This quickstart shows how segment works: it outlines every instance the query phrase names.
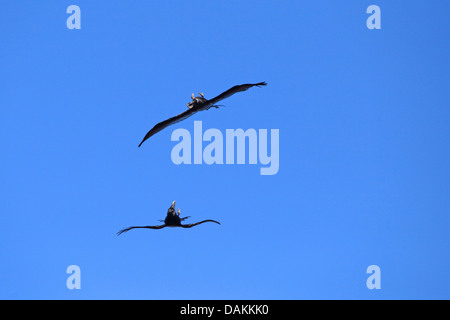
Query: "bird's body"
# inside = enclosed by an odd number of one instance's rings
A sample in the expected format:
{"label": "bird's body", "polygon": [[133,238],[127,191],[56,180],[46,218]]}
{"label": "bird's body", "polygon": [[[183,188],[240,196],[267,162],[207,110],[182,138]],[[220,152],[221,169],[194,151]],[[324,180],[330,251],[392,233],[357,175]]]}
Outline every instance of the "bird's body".
{"label": "bird's body", "polygon": [[[193,92],[191,96],[192,101],[187,104],[188,109],[196,108],[198,109],[199,106],[206,105],[208,100],[205,98],[204,97],[203,93],[199,93],[200,95],[200,97],[195,97]],[[199,111],[201,111],[202,110],[197,110]]]}
{"label": "bird's body", "polygon": [[172,205],[168,210],[165,220],[159,220],[164,222],[164,225],[150,226],[134,226],[124,229],[120,230],[117,234],[119,235],[132,229],[138,228],[155,229],[161,229],[165,227],[175,227],[190,228],[197,225],[207,222],[213,222],[219,224],[221,224],[214,220],[204,220],[196,223],[190,224],[182,224],[181,222],[190,217],[189,216],[181,218],[180,215],[180,210],[178,207],[178,214],[175,210],[175,205],[176,201],[173,201]]}
{"label": "bird's body", "polygon": [[170,118],[155,125],[145,136],[142,141],[139,145],[139,147],[149,138],[155,134],[169,126],[186,119],[187,118],[200,111],[209,110],[211,107],[218,108],[219,106],[215,104],[222,100],[227,98],[235,93],[245,91],[254,86],[260,87],[261,86],[265,86],[267,85],[266,81],[254,84],[249,84],[237,85],[226,91],[216,97],[209,100],[204,97],[203,93],[200,93],[200,97],[195,97],[193,93],[191,97],[192,101],[187,104],[188,109],[182,113],[176,116]]}

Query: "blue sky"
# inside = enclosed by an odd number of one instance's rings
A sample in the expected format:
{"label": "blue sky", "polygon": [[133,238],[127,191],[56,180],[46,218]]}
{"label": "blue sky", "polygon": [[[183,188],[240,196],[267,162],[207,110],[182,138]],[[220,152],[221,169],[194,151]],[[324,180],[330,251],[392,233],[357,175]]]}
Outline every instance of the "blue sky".
{"label": "blue sky", "polygon": [[[449,299],[450,149],[449,40],[448,1],[186,1],[28,1],[3,1],[0,13],[0,123],[1,149],[0,299]],[[271,176],[259,175],[260,165],[173,165],[171,132],[179,127],[193,131],[194,120],[201,120],[204,129],[280,129],[279,173]],[[184,111],[191,93],[204,92],[209,99],[236,84],[268,81],[266,88],[254,88],[223,101],[226,107],[202,112],[155,135],[137,149],[139,142],[155,123]],[[204,224],[191,229],[134,230],[117,237],[116,232],[125,226],[158,224],[174,199],[191,222],[214,218],[222,224]],[[367,7],[373,3],[381,7],[381,31],[366,28]],[[66,8],[73,3],[81,8],[81,30],[68,30]],[[66,288],[67,266],[75,264],[81,268],[81,290]],[[366,268],[377,264],[381,270],[381,290],[368,290]]]}

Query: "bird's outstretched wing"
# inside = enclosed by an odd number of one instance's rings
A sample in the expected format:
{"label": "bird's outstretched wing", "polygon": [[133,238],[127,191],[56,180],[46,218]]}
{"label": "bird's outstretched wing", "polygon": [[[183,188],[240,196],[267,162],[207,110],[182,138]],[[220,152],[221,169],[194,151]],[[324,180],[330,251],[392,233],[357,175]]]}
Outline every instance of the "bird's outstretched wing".
{"label": "bird's outstretched wing", "polygon": [[183,225],[182,223],[181,227],[186,228],[190,228],[203,223],[208,222],[212,222],[216,223],[220,225],[220,223],[214,220],[205,220],[195,223],[189,224],[185,224]]}
{"label": "bird's outstretched wing", "polygon": [[191,108],[180,114],[176,116],[170,118],[155,125],[145,136],[141,142],[138,147],[139,147],[149,138],[167,127],[183,120],[191,116],[199,110],[197,109]]}
{"label": "bird's outstretched wing", "polygon": [[156,229],[160,229],[166,227],[165,223],[164,225],[152,226],[134,226],[124,229],[123,229],[118,232],[117,231],[117,235],[119,235],[132,229],[139,228]]}
{"label": "bird's outstretched wing", "polygon": [[244,84],[235,86],[208,101],[212,105],[213,105],[222,100],[236,93],[248,90],[250,88],[255,86],[259,87],[261,86],[265,86],[268,84],[265,82],[259,82],[261,83],[251,84]]}

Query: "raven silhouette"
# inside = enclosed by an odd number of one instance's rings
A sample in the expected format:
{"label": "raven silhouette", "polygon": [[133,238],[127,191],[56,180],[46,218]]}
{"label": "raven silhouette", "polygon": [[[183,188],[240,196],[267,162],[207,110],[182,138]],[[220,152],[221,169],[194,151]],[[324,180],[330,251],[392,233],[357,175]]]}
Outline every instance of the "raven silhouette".
{"label": "raven silhouette", "polygon": [[192,101],[187,104],[188,110],[187,110],[180,114],[158,123],[147,133],[141,142],[138,147],[140,147],[147,139],[169,126],[186,119],[187,118],[200,111],[207,110],[212,107],[216,108],[220,107],[216,103],[231,96],[232,95],[239,92],[245,91],[252,87],[256,86],[259,87],[267,85],[266,81],[254,84],[244,84],[235,86],[226,91],[222,93],[216,97],[209,100],[204,97],[202,92],[199,97],[195,97],[193,92],[191,96]]}
{"label": "raven silhouette", "polygon": [[161,229],[165,227],[175,227],[190,228],[203,223],[208,222],[212,222],[216,223],[220,225],[220,223],[214,220],[204,220],[196,223],[188,224],[181,224],[181,222],[190,217],[189,216],[180,218],[180,210],[178,207],[178,213],[175,212],[175,205],[176,201],[173,201],[171,206],[169,208],[165,220],[158,220],[164,222],[164,225],[150,226],[134,226],[123,229],[116,233],[119,235],[132,229],[140,228],[153,229]]}

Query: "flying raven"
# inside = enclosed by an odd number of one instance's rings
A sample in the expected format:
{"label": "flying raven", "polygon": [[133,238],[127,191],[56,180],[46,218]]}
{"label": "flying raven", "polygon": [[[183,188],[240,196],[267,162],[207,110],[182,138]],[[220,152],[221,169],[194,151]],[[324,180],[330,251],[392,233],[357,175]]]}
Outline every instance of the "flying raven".
{"label": "flying raven", "polygon": [[166,227],[175,227],[190,228],[203,223],[208,222],[213,222],[219,224],[221,224],[214,220],[204,220],[196,223],[188,224],[181,224],[181,220],[182,222],[190,216],[181,218],[180,217],[180,210],[178,207],[178,213],[175,212],[175,205],[176,201],[173,201],[172,204],[168,210],[165,220],[158,220],[165,223],[163,225],[151,226],[134,226],[121,230],[116,234],[119,235],[132,229],[139,228],[156,229],[160,229]]}
{"label": "flying raven", "polygon": [[169,126],[181,121],[191,116],[197,112],[210,109],[212,107],[217,108],[220,106],[215,104],[222,100],[227,98],[235,93],[245,91],[254,86],[260,87],[261,86],[265,86],[267,85],[266,81],[254,84],[244,84],[235,86],[228,90],[222,93],[216,97],[210,100],[206,99],[201,92],[199,97],[195,97],[193,93],[191,94],[192,101],[187,104],[188,109],[182,113],[176,116],[170,118],[155,125],[145,136],[142,141],[139,145],[139,147],[149,138],[155,134]]}

